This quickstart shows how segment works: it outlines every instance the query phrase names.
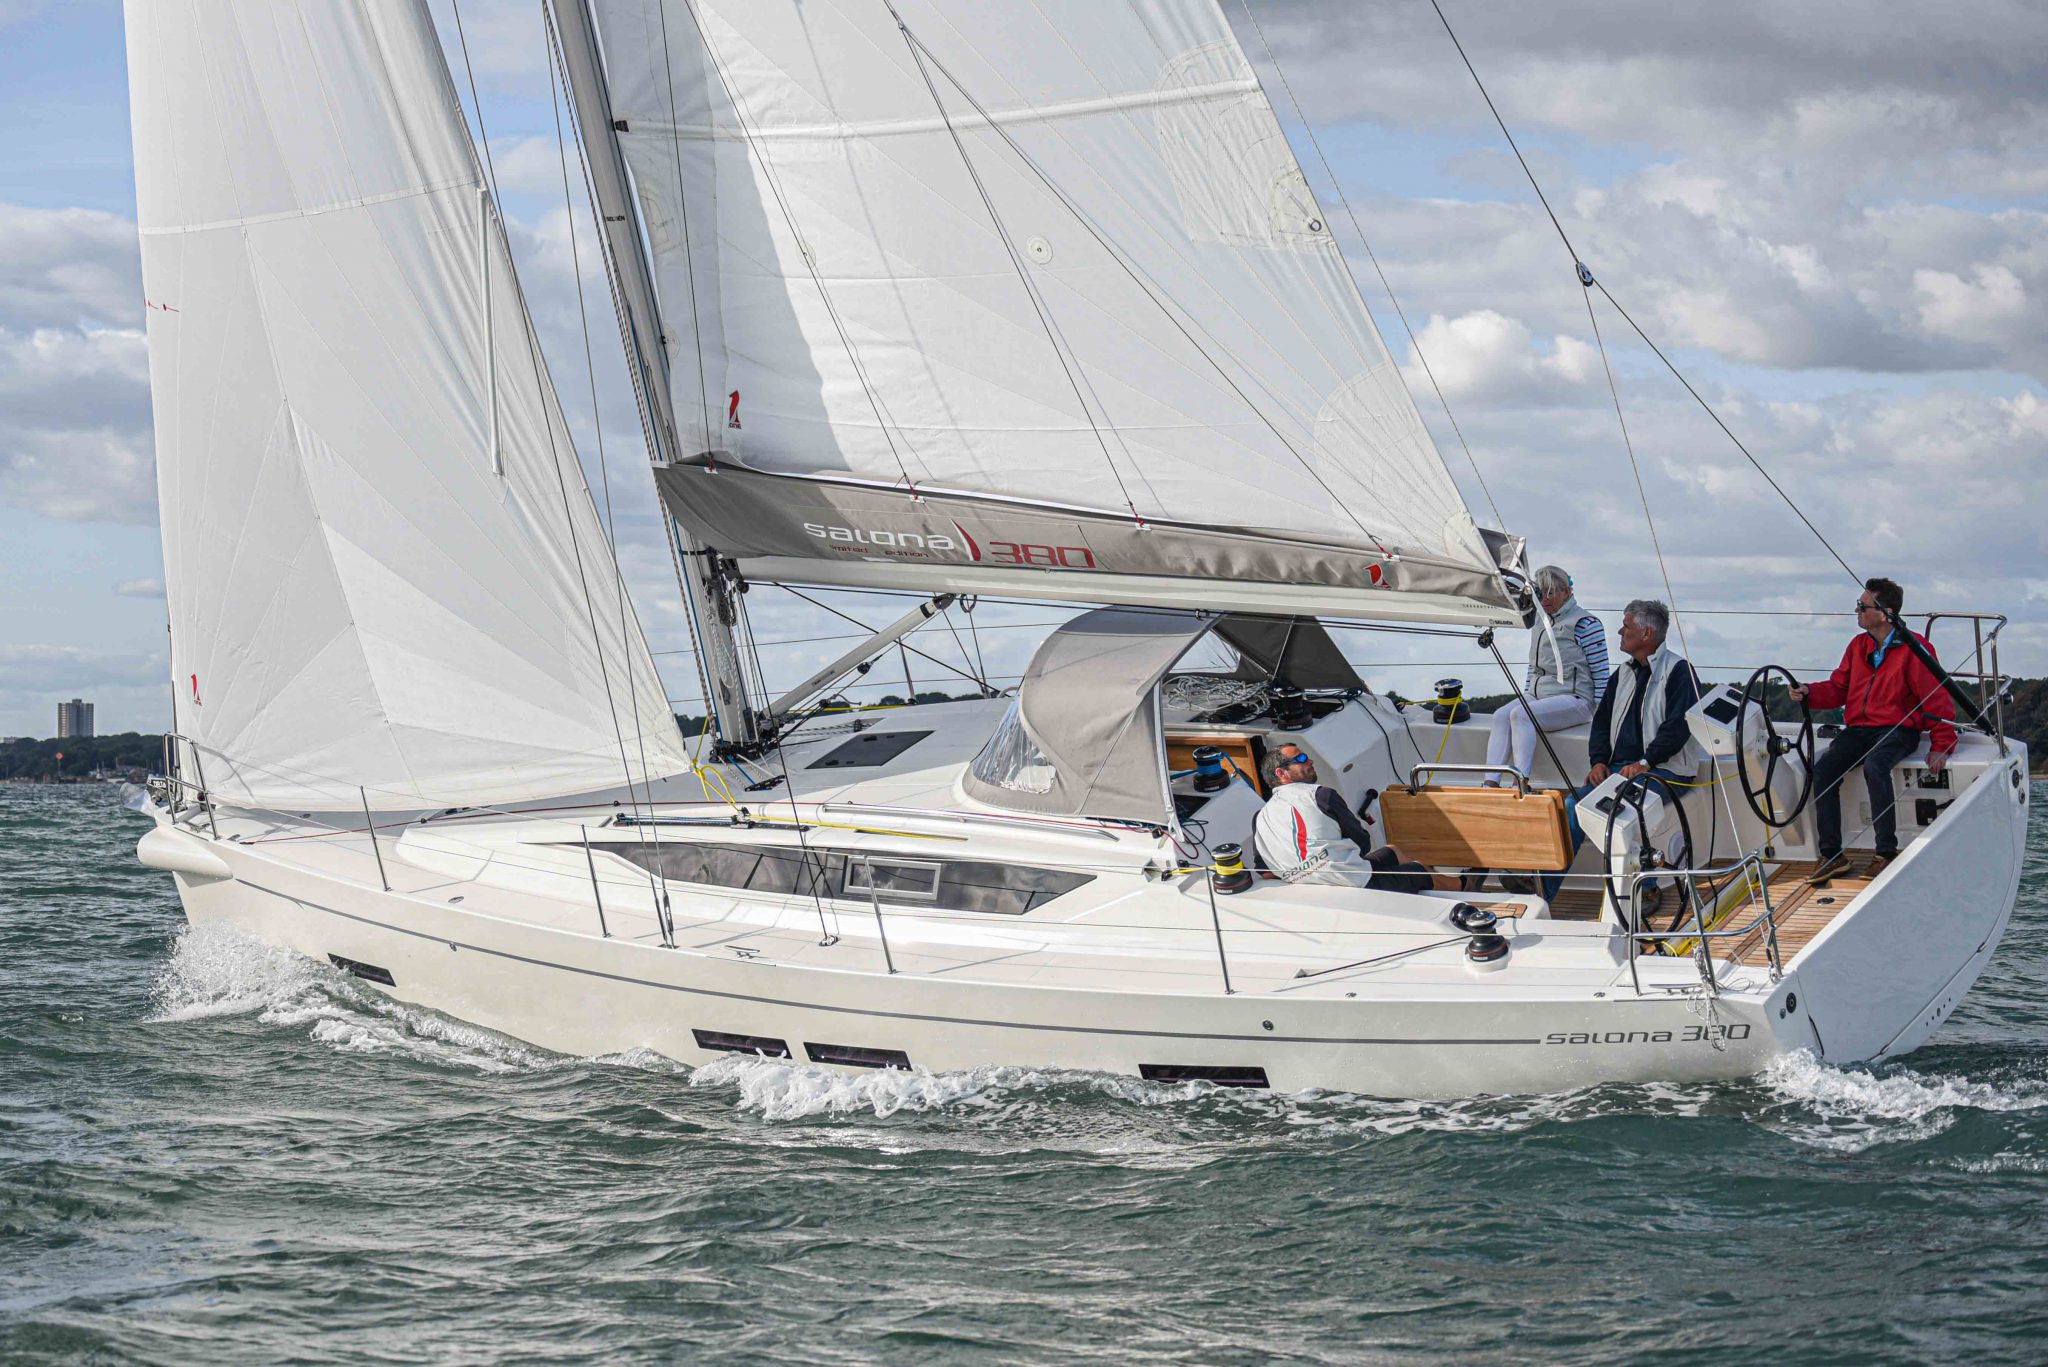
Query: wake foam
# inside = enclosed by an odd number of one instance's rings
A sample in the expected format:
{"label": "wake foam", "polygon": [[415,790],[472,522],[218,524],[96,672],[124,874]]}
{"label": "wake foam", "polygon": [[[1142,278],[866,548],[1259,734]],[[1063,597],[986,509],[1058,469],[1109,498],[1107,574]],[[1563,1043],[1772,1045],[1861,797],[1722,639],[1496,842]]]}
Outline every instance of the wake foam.
{"label": "wake foam", "polygon": [[1107,1128],[1144,1147],[1127,1122],[1147,1114],[1188,1136],[1216,1125],[1242,1141],[1348,1133],[1397,1136],[1423,1132],[1511,1133],[1622,1116],[1682,1118],[1732,1114],[1806,1145],[1847,1152],[1925,1139],[1951,1127],[1962,1114],[2048,1111],[2048,1080],[1982,1081],[1888,1065],[1878,1069],[1831,1066],[1802,1051],[1774,1061],[1753,1083],[1612,1085],[1544,1095],[1433,1101],[1389,1100],[1336,1092],[1277,1093],[1217,1088],[1205,1083],[1157,1083],[1108,1074],[994,1065],[949,1072],[881,1070],[852,1072],[792,1061],[728,1055],[696,1068],[639,1048],[589,1061],[554,1054],[373,992],[327,965],[265,944],[223,924],[205,923],[183,930],[155,986],[152,1020],[174,1024],[248,1015],[262,1024],[305,1031],[308,1038],[343,1053],[385,1055],[492,1075],[591,1065],[687,1081],[691,1089],[732,1088],[734,1108],[771,1121],[951,1113],[1025,1131],[1064,1130],[1077,1123],[1101,1140],[1104,1101],[1127,1118]]}
{"label": "wake foam", "polygon": [[1918,1141],[1949,1128],[1961,1112],[2016,1112],[2048,1108],[2048,1086],[2032,1081],[2018,1081],[2006,1086],[1951,1076],[1900,1071],[1872,1072],[1861,1067],[1837,1068],[1802,1050],[1774,1061],[1758,1079],[1777,1104],[1776,1113],[1766,1119],[1795,1139],[1819,1147],[1856,1152],[1881,1144]]}
{"label": "wake foam", "polygon": [[1045,1075],[1028,1069],[988,1067],[945,1073],[898,1069],[846,1072],[821,1066],[752,1056],[728,1055],[695,1069],[689,1078],[692,1087],[730,1085],[738,1090],[738,1107],[778,1122],[822,1115],[870,1114],[882,1119],[902,1111],[922,1112],[988,1102],[992,1091],[1037,1084]]}
{"label": "wake foam", "polygon": [[572,1061],[364,989],[344,974],[300,954],[270,946],[220,923],[201,923],[183,930],[155,987],[153,1022],[187,1022],[246,1015],[266,1024],[287,1028],[308,1027],[309,1038],[348,1053],[392,1054],[423,1062],[491,1073],[534,1071],[563,1066]]}
{"label": "wake foam", "polygon": [[172,954],[155,985],[153,1021],[178,1022],[247,1014],[293,1003],[317,993],[322,969],[303,956],[263,944],[222,924],[204,923],[187,927],[177,935]]}

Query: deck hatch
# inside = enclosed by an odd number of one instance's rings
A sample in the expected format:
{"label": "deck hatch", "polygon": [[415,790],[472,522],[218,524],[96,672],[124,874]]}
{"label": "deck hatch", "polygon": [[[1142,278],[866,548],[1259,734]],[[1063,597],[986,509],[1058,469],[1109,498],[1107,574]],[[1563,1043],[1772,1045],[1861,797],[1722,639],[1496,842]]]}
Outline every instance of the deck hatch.
{"label": "deck hatch", "polygon": [[1189,1081],[1206,1081],[1220,1087],[1269,1088],[1269,1083],[1263,1067],[1235,1065],[1156,1064],[1141,1064],[1140,1069],[1141,1078],[1148,1081],[1171,1083]]}
{"label": "deck hatch", "polygon": [[888,764],[911,747],[932,734],[930,730],[915,731],[865,732],[852,737],[806,766],[810,769],[878,767]]}
{"label": "deck hatch", "polygon": [[791,1052],[787,1043],[782,1039],[699,1029],[692,1030],[698,1048],[713,1052],[727,1052],[773,1058],[791,1058]]}
{"label": "deck hatch", "polygon": [[901,1051],[841,1045],[812,1043],[807,1041],[804,1046],[808,1057],[813,1063],[872,1068],[910,1070],[911,1066],[907,1054]]}
{"label": "deck hatch", "polygon": [[327,957],[335,968],[360,979],[387,986],[395,986],[395,981],[390,971],[382,967],[355,960],[330,952]]}

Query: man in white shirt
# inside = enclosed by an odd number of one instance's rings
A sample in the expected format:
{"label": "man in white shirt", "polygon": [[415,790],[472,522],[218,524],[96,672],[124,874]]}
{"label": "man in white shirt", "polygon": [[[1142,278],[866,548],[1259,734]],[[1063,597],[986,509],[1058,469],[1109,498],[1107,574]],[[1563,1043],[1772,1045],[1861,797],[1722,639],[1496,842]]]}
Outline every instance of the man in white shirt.
{"label": "man in white shirt", "polygon": [[1285,881],[1375,888],[1399,892],[1457,889],[1457,879],[1434,875],[1421,864],[1404,862],[1401,853],[1391,845],[1374,847],[1365,825],[1335,790],[1318,784],[1314,761],[1295,744],[1282,744],[1268,762],[1268,781],[1273,793],[1254,821],[1254,847],[1259,865]]}

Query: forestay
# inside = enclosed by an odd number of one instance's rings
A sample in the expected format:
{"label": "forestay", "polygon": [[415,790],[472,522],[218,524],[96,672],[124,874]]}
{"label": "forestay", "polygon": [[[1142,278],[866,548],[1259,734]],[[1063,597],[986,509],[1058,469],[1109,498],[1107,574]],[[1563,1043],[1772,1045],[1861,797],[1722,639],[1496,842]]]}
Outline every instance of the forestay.
{"label": "forestay", "polygon": [[1300,587],[1325,588],[1325,610],[1504,620],[1505,590],[1356,290],[1334,238],[1224,17],[1208,0],[900,1],[840,0],[597,0],[615,126],[636,180],[662,299],[680,439],[706,454],[659,473],[673,512],[751,571],[837,582],[933,587],[963,581],[1125,601],[1200,602],[1210,580],[1240,580],[1238,608],[1314,611]]}
{"label": "forestay", "polygon": [[687,756],[619,580],[539,355],[427,10],[419,0],[364,0],[356,4],[132,0],[127,8],[136,166],[178,727],[200,746],[205,780],[226,799],[293,808],[354,806],[359,784],[377,807],[507,801],[588,790],[688,768]]}

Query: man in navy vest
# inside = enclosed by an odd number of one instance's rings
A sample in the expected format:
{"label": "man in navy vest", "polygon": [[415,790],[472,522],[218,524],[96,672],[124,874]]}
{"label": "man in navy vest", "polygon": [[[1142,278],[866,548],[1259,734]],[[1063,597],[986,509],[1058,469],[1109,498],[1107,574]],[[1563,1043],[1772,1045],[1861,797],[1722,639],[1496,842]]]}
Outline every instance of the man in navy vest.
{"label": "man in navy vest", "polygon": [[[1699,685],[1690,664],[1665,646],[1671,618],[1669,608],[1658,600],[1640,599],[1627,604],[1619,637],[1624,662],[1613,670],[1591,722],[1588,750],[1591,764],[1583,785],[1573,793],[1566,806],[1574,853],[1586,840],[1577,818],[1577,802],[1617,770],[1629,778],[1639,778],[1673,803],[1683,794],[1671,785],[1691,782],[1702,754],[1692,738],[1685,714],[1699,700]],[[1564,878],[1560,872],[1543,879],[1543,896],[1553,901]]]}

